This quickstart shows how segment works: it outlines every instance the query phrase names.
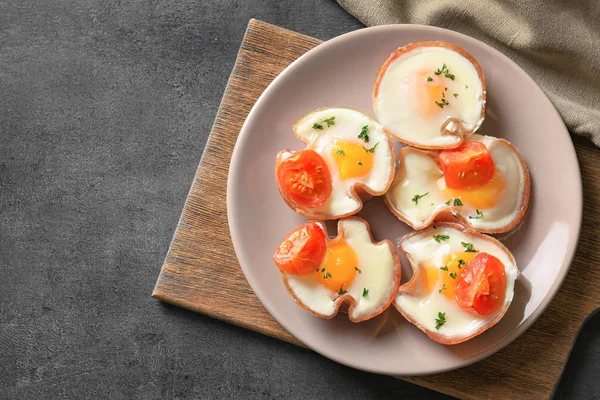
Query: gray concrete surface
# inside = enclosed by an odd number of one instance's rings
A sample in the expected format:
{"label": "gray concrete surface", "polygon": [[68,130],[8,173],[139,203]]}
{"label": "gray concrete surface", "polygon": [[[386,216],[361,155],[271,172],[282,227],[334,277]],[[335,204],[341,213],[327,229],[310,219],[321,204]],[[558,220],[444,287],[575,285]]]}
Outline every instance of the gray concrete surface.
{"label": "gray concrete surface", "polygon": [[[360,372],[336,364],[316,354],[153,300],[150,295],[206,140],[248,19],[254,17],[325,40],[362,26],[331,0],[190,1],[62,0],[50,1],[0,0],[0,399],[61,399],[324,398],[355,399],[370,398],[441,399],[447,397],[395,379]],[[557,393],[559,398],[599,397],[600,317],[589,322]]]}

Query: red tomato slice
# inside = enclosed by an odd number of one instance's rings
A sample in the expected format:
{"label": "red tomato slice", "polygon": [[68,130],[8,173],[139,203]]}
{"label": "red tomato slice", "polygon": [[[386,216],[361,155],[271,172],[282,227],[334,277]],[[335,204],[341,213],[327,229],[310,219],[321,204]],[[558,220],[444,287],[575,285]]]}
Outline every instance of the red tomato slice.
{"label": "red tomato slice", "polygon": [[278,247],[273,257],[275,263],[279,268],[282,271],[292,275],[307,275],[314,272],[321,265],[326,253],[326,240],[325,233],[316,221],[311,221],[300,226],[290,233]]}
{"label": "red tomato slice", "polygon": [[487,253],[480,253],[463,269],[458,279],[455,292],[458,305],[464,309],[480,315],[489,315],[499,310],[502,306],[504,302],[506,290],[506,278],[504,265],[499,259]]}
{"label": "red tomato slice", "polygon": [[454,189],[467,189],[479,187],[491,180],[495,172],[495,164],[489,152],[484,144],[479,142],[467,142],[454,149],[445,150],[440,153],[439,158],[443,172],[447,187]]}
{"label": "red tomato slice", "polygon": [[319,154],[312,150],[304,150],[296,153],[281,162],[277,166],[276,175],[279,187],[295,204],[306,207],[314,208],[323,204],[330,197],[332,190],[332,181],[330,172],[324,160]]}

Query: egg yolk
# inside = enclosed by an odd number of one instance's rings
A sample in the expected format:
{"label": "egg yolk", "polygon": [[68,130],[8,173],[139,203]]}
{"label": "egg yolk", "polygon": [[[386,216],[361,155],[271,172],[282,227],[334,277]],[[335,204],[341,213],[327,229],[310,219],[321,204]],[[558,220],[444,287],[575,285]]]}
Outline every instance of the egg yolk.
{"label": "egg yolk", "polygon": [[503,193],[506,188],[506,181],[499,173],[497,169],[492,179],[485,184],[479,187],[466,190],[445,188],[441,192],[450,199],[459,198],[462,202],[464,204],[473,208],[482,209],[491,208],[497,204],[498,200],[502,198]]}
{"label": "egg yolk", "polygon": [[409,96],[415,109],[423,118],[427,118],[440,112],[441,108],[437,103],[443,104],[443,100],[448,94],[446,88],[448,84],[443,75],[435,75],[432,70],[420,70],[412,76],[408,88]]}
{"label": "egg yolk", "polygon": [[358,271],[358,258],[355,251],[343,240],[328,243],[325,257],[319,269],[315,275],[318,282],[332,291],[339,293],[350,287]]}
{"label": "egg yolk", "polygon": [[[341,141],[336,141],[332,147],[333,157],[338,167],[340,178],[344,180],[346,179],[362,177],[371,171],[373,163],[374,154],[365,150],[365,146],[358,144]],[[368,148],[372,148],[372,146],[368,146]]]}
{"label": "egg yolk", "polygon": [[477,254],[473,252],[448,253],[443,259],[443,265],[439,266],[429,262],[425,267],[426,275],[422,278],[425,282],[425,287],[426,293],[430,293],[436,290],[450,300],[454,300],[455,296],[455,290],[458,277],[462,271]]}

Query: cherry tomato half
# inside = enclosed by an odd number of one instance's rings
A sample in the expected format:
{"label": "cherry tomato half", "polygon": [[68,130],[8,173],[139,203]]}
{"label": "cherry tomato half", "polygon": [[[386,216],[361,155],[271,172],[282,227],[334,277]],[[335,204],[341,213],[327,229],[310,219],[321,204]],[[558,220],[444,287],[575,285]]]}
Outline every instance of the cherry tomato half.
{"label": "cherry tomato half", "polygon": [[463,269],[461,274],[458,278],[455,292],[458,305],[464,309],[480,315],[489,315],[499,310],[504,303],[506,288],[506,278],[504,265],[499,259],[487,253],[480,253]]}
{"label": "cherry tomato half", "polygon": [[276,176],[280,188],[296,205],[313,208],[318,207],[324,203],[330,197],[332,190],[332,179],[327,165],[324,160],[319,154],[312,150],[304,150],[298,152],[287,158],[277,165]]}
{"label": "cherry tomato half", "polygon": [[454,189],[467,189],[479,187],[491,180],[495,172],[495,164],[488,150],[484,144],[479,142],[467,142],[454,149],[445,150],[440,153],[439,158],[443,172],[447,187]]}
{"label": "cherry tomato half", "polygon": [[290,233],[278,247],[273,257],[275,263],[281,271],[285,272],[292,275],[307,275],[314,272],[321,265],[326,253],[326,238],[325,233],[316,221],[311,221],[300,226]]}

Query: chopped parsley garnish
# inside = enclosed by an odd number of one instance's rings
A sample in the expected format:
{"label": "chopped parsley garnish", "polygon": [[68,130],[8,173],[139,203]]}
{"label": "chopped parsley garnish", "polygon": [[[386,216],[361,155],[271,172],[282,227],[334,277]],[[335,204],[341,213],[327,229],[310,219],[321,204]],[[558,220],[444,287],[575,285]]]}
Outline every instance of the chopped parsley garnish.
{"label": "chopped parsley garnish", "polygon": [[325,129],[323,127],[323,125],[316,123],[313,124],[313,129],[321,130]]}
{"label": "chopped parsley garnish", "polygon": [[415,194],[412,199],[412,201],[416,204],[414,205],[418,205],[418,201],[422,198],[428,195],[430,193],[428,192],[425,193],[421,195],[417,194]]}
{"label": "chopped parsley garnish", "polygon": [[363,288],[363,290],[362,297],[366,298],[367,297],[369,293],[369,289]]}
{"label": "chopped parsley garnish", "polygon": [[369,142],[369,138],[368,133],[369,126],[367,125],[363,126],[361,129],[360,135],[359,133],[358,138],[363,140],[367,143]]}
{"label": "chopped parsley garnish", "polygon": [[443,71],[447,69],[446,64],[444,63],[442,68],[435,71],[434,73],[435,75],[439,75],[443,73]]}
{"label": "chopped parsley garnish", "polygon": [[338,293],[339,295],[343,295],[343,294],[347,293],[347,291],[343,289],[343,285],[342,285],[339,290]]}
{"label": "chopped parsley garnish", "polygon": [[463,204],[459,198],[455,198],[453,204],[455,206],[463,206]]}
{"label": "chopped parsley garnish", "polygon": [[449,276],[453,279],[456,279],[458,275],[456,274],[458,273],[452,272],[448,274],[450,275]]}
{"label": "chopped parsley garnish", "polygon": [[476,253],[480,251],[478,250],[473,249],[473,244],[471,243],[461,242],[461,245],[465,248],[465,252],[471,252]]}
{"label": "chopped parsley garnish", "polygon": [[322,268],[321,272],[325,272],[325,268]]}
{"label": "chopped parsley garnish", "polygon": [[446,286],[445,282],[442,287],[443,288],[440,288],[438,292],[441,293],[442,291],[447,289]]}
{"label": "chopped parsley garnish", "polygon": [[445,86],[444,91],[447,91],[449,89],[446,87]]}
{"label": "chopped parsley garnish", "polygon": [[327,127],[329,127],[333,125],[335,125],[334,118],[335,120],[335,116],[328,118],[322,121],[323,123],[324,121],[327,125]]}
{"label": "chopped parsley garnish", "polygon": [[459,95],[458,93],[454,93],[453,95],[456,99],[457,97],[458,99]]}
{"label": "chopped parsley garnish", "polygon": [[440,270],[444,271],[448,271],[448,267],[446,266],[442,267],[440,267]]}
{"label": "chopped parsley garnish", "polygon": [[476,211],[477,215],[475,216],[469,216],[469,219],[479,219],[483,217],[483,213],[480,210],[476,209]]}
{"label": "chopped parsley garnish", "polygon": [[378,142],[370,149],[368,149],[363,146],[363,149],[368,153],[374,153],[377,146],[378,146],[379,142]]}
{"label": "chopped parsley garnish", "polygon": [[361,161],[359,159],[358,164],[360,166],[362,166],[363,165]]}
{"label": "chopped parsley garnish", "polygon": [[433,80],[432,77],[428,76],[427,78],[427,82],[431,82]]}
{"label": "chopped parsley garnish", "polygon": [[331,277],[331,274],[329,272],[325,272],[323,276],[323,279],[327,279]]}
{"label": "chopped parsley garnish", "polygon": [[436,242],[441,243],[441,241],[450,239],[448,235],[444,235],[438,234],[440,235],[433,235],[433,239],[434,238]]}
{"label": "chopped parsley garnish", "polygon": [[450,73],[445,63],[444,63],[441,69],[436,70],[434,73],[435,75],[439,75],[444,74],[444,77],[451,79],[453,82],[455,79],[455,75]]}
{"label": "chopped parsley garnish", "polygon": [[465,85],[465,89],[468,89],[470,87],[467,85]]}
{"label": "chopped parsley garnish", "polygon": [[463,265],[466,265],[466,263],[463,259],[459,259],[458,262],[458,268],[461,269]]}
{"label": "chopped parsley garnish", "polygon": [[453,199],[448,199],[445,203],[446,205],[450,205],[452,203]]}
{"label": "chopped parsley garnish", "polygon": [[435,101],[435,104],[439,106],[441,108],[445,108],[443,107],[449,105],[449,103],[444,97],[443,99],[442,97],[441,102]]}
{"label": "chopped parsley garnish", "polygon": [[436,325],[436,330],[439,330],[446,322],[445,313],[438,312],[438,318],[435,319]]}
{"label": "chopped parsley garnish", "polygon": [[345,152],[342,150],[338,150],[336,153],[336,154],[341,155],[345,155]]}
{"label": "chopped parsley garnish", "polygon": [[362,273],[361,272],[360,268],[356,267],[354,268],[357,272],[358,270],[358,273]]}

